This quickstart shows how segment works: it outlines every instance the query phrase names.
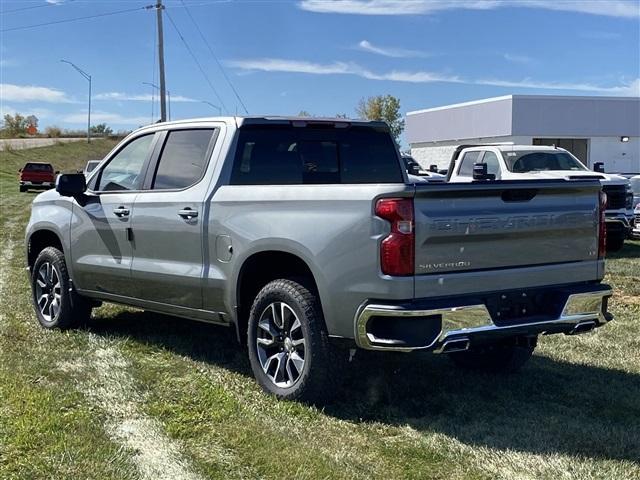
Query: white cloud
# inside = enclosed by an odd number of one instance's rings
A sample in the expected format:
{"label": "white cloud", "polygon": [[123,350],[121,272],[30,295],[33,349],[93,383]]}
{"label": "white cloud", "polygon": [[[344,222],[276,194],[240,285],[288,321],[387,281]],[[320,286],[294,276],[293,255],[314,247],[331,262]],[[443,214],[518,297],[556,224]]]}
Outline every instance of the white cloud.
{"label": "white cloud", "polygon": [[[92,124],[99,123],[106,123],[110,125],[121,126],[134,126],[145,125],[151,122],[149,116],[125,116],[117,113],[113,113],[102,111],[91,111],[91,120]],[[86,110],[59,116],[60,120],[67,123],[84,123],[87,119],[87,113]]]}
{"label": "white cloud", "polygon": [[8,101],[13,102],[22,102],[35,101],[57,103],[73,103],[73,101],[67,97],[65,93],[59,90],[46,87],[33,86],[29,85],[0,84],[0,98],[2,102]]}
{"label": "white cloud", "polygon": [[429,83],[438,82],[518,88],[524,88],[544,90],[559,90],[601,93],[615,95],[640,96],[640,79],[608,87],[585,83],[557,82],[544,82],[528,79],[515,81],[496,79],[465,79],[455,75],[449,75],[425,71],[405,71],[373,72],[354,63],[338,62],[323,64],[303,61],[269,58],[259,59],[236,60],[227,62],[230,66],[247,71],[257,71],[312,74],[319,75],[353,75],[372,80],[405,82],[410,83]]}
{"label": "white cloud", "polygon": [[524,64],[529,64],[534,63],[534,60],[530,57],[523,55],[521,55],[505,53],[503,56],[504,59],[508,61],[513,63]]}
{"label": "white cloud", "polygon": [[383,73],[377,73],[364,68],[354,63],[336,62],[322,64],[305,61],[290,60],[284,59],[265,58],[261,59],[235,60],[227,62],[230,66],[244,70],[275,72],[298,73],[321,75],[353,75],[372,80],[389,80],[416,83],[437,82],[441,81],[459,83],[459,78],[425,71],[415,72],[394,71]]}
{"label": "white cloud", "polygon": [[587,30],[580,33],[580,37],[585,38],[599,40],[614,40],[619,39],[623,36],[619,32],[597,31],[591,31]]}
{"label": "white cloud", "polygon": [[436,13],[440,11],[457,9],[478,10],[485,10],[510,7],[515,8],[533,8],[584,13],[596,15],[630,18],[640,18],[640,6],[636,0],[499,0],[351,0],[301,0],[298,5],[302,9],[310,12],[367,15],[423,15]]}
{"label": "white cloud", "polygon": [[398,48],[377,46],[366,40],[362,40],[358,44],[356,48],[360,50],[388,57],[397,58],[423,58],[428,56],[426,53],[421,51]]}
{"label": "white cloud", "polygon": [[542,82],[529,79],[525,79],[521,81],[510,81],[491,79],[482,79],[469,82],[478,85],[484,85],[517,88],[526,88],[544,90],[563,90],[583,92],[591,92],[614,95],[627,96],[640,96],[640,78],[630,82],[625,82],[620,85],[607,87],[603,86],[585,83]]}
{"label": "white cloud", "polygon": [[[130,94],[119,92],[106,92],[97,94],[93,98],[96,100],[106,100],[129,101],[152,101],[152,99],[158,100],[158,95],[152,96],[152,94]],[[171,95],[171,102],[197,102],[198,100],[179,95]]]}

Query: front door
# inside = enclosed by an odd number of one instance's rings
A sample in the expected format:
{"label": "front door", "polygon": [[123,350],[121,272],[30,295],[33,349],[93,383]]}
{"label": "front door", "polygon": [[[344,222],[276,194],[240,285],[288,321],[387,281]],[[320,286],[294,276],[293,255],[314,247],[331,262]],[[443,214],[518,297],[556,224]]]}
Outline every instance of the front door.
{"label": "front door", "polygon": [[116,152],[91,182],[89,191],[83,196],[74,201],[71,231],[71,252],[75,286],[81,290],[88,290],[129,297],[137,297],[137,290],[130,273],[133,254],[132,235],[131,227],[135,204],[150,157],[155,134],[148,134],[133,139]]}
{"label": "front door", "polygon": [[132,276],[139,288],[141,299],[179,307],[201,309],[204,266],[203,240],[204,236],[203,223],[205,215],[203,208],[209,182],[204,178],[216,139],[216,129],[212,128],[174,130],[166,133],[160,155],[150,168],[147,185],[137,198],[133,220],[133,251]]}

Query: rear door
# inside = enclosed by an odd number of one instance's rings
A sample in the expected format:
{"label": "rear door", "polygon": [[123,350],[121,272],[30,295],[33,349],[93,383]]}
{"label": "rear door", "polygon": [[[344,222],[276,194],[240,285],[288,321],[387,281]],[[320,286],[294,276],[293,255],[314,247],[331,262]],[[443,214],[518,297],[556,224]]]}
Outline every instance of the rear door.
{"label": "rear door", "polygon": [[185,128],[162,132],[161,149],[149,170],[145,184],[145,190],[137,197],[133,225],[133,252],[132,277],[138,286],[140,299],[176,306],[197,309],[202,308],[202,287],[204,268],[203,242],[206,213],[204,208],[210,177],[206,175],[208,166],[220,128],[207,127],[203,128]]}
{"label": "rear door", "polygon": [[[434,184],[416,187],[415,207],[416,249],[416,275],[424,275],[476,271],[577,262],[597,259],[598,182],[553,180],[549,181],[522,181],[478,182],[470,184]],[[416,295],[427,294],[416,290]]]}

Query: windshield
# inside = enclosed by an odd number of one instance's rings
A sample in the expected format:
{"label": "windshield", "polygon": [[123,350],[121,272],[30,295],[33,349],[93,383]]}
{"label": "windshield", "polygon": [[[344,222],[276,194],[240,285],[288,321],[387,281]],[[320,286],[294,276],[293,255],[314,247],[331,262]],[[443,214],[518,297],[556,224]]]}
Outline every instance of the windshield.
{"label": "windshield", "polygon": [[638,178],[634,178],[630,179],[631,188],[635,195],[640,195],[640,177]]}
{"label": "windshield", "polygon": [[567,152],[561,151],[549,151],[523,150],[521,151],[503,151],[502,153],[508,168],[511,172],[520,173],[535,171],[548,171],[567,170],[584,171],[588,169],[585,166]]}

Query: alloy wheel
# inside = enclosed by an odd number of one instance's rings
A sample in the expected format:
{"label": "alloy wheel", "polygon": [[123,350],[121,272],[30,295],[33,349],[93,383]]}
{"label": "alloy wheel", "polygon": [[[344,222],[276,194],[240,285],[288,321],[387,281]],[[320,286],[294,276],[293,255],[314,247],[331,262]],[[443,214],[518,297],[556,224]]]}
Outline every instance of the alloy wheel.
{"label": "alloy wheel", "polygon": [[35,290],[36,302],[39,310],[44,319],[48,322],[54,321],[57,317],[61,307],[61,287],[60,276],[55,266],[49,262],[44,262],[39,268],[36,275],[36,281]]}
{"label": "alloy wheel", "polygon": [[298,317],[292,308],[284,302],[274,302],[265,308],[260,317],[257,327],[256,343],[259,362],[264,372],[273,384],[281,388],[289,388],[299,380],[304,370],[306,344],[301,323]]}

